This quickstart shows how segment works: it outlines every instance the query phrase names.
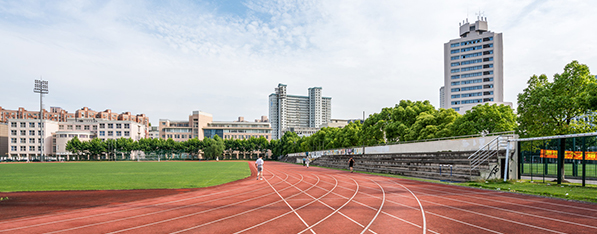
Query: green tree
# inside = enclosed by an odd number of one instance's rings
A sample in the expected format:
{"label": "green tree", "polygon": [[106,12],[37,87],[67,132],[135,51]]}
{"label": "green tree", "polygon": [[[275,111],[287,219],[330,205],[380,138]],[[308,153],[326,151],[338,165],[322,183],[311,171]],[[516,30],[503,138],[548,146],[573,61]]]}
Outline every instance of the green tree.
{"label": "green tree", "polygon": [[552,82],[549,81],[546,75],[542,75],[538,76],[534,75],[528,80],[528,87],[524,89],[523,93],[518,95],[518,107],[517,111],[519,115],[518,121],[519,125],[517,131],[522,137],[530,137],[571,134],[574,133],[580,133],[592,130],[592,126],[583,119],[578,117],[592,115],[592,110],[589,105],[590,95],[588,88],[595,86],[596,81],[595,77],[591,75],[588,67],[576,61],[573,61],[564,67],[564,72],[560,74],[555,74]]}
{"label": "green tree", "polygon": [[499,105],[495,104],[491,105],[487,104],[474,106],[471,110],[466,111],[464,115],[454,121],[451,130],[454,135],[468,135],[479,134],[483,132],[488,133],[511,131],[515,130],[517,125],[516,120],[516,116],[514,113],[513,109],[506,105]]}

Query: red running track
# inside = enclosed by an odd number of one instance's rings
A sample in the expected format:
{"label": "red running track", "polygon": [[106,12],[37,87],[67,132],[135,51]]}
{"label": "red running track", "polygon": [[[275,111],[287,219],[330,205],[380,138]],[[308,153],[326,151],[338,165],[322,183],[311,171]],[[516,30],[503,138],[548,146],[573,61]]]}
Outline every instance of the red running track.
{"label": "red running track", "polygon": [[1,221],[0,234],[9,233],[597,233],[597,205],[515,194],[377,176],[274,162],[267,162],[265,166],[265,180],[248,179],[238,182],[201,190],[126,203]]}

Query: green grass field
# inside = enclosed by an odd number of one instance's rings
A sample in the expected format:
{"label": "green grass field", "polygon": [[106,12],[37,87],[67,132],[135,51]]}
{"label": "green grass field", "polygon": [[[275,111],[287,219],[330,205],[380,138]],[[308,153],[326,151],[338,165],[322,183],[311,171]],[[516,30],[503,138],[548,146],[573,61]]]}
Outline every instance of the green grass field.
{"label": "green grass field", "polygon": [[[551,163],[547,164],[547,171],[544,164],[536,164],[524,163],[523,174],[530,174],[532,168],[532,174],[537,175],[542,175],[544,170],[547,172],[546,175],[557,175],[557,166],[555,163]],[[597,164],[586,164],[586,177],[597,177]],[[573,170],[573,165],[569,163],[564,164],[565,170],[565,175],[572,176],[574,171]],[[582,176],[582,165],[577,165],[578,172],[576,176]]]}
{"label": "green grass field", "polygon": [[87,162],[65,163],[30,163],[0,164],[1,177],[0,182],[0,192],[31,191],[84,190],[118,190],[141,189],[154,189],[195,188],[213,186],[245,178],[251,175],[247,162],[163,162]]}

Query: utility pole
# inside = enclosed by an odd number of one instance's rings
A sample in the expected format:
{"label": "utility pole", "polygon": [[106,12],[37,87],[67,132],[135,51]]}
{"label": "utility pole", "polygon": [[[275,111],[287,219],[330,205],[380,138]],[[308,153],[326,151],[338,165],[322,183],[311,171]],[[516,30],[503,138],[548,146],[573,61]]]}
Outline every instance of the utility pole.
{"label": "utility pole", "polygon": [[48,94],[49,92],[48,85],[48,81],[44,81],[40,76],[40,80],[35,80],[34,92],[40,94],[40,115],[39,113],[40,118],[39,127],[40,129],[39,134],[39,138],[40,146],[39,150],[41,161],[45,161],[44,158],[44,142],[43,121],[43,94]]}

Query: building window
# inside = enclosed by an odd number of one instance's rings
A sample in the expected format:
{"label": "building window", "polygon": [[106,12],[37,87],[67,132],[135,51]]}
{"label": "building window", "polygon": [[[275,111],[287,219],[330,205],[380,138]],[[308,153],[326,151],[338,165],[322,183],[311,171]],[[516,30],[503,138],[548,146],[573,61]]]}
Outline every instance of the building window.
{"label": "building window", "polygon": [[17,130],[11,130],[11,135],[12,135],[16,136],[17,134]]}
{"label": "building window", "polygon": [[478,73],[474,73],[462,74],[461,77],[464,78],[471,77],[480,76],[484,74],[481,72],[476,72]]}
{"label": "building window", "polygon": [[26,151],[26,146],[21,146],[20,149],[22,151]]}
{"label": "building window", "polygon": [[456,95],[451,95],[451,98],[460,98],[460,95],[458,94]]}
{"label": "building window", "polygon": [[490,102],[494,100],[493,98],[486,98],[482,101],[486,102]]}
{"label": "building window", "polygon": [[473,46],[475,47],[470,47],[461,49],[461,52],[465,52],[470,51],[482,49],[482,46]]}
{"label": "building window", "polygon": [[460,78],[460,75],[453,75],[452,74],[451,79],[456,79]]}
{"label": "building window", "polygon": [[478,66],[474,66],[462,68],[461,70],[464,71],[476,70],[484,68],[480,65]]}
{"label": "building window", "polygon": [[25,144],[26,142],[26,138],[20,138],[20,143]]}
{"label": "building window", "polygon": [[460,69],[451,69],[451,73],[460,72]]}
{"label": "building window", "polygon": [[493,77],[489,77],[491,78],[483,78],[483,82],[488,82],[493,81]]}
{"label": "building window", "polygon": [[452,68],[454,66],[458,66],[461,64],[458,62],[453,62],[455,63],[451,63]]}
{"label": "building window", "polygon": [[452,100],[451,105],[456,105],[460,104],[460,101],[453,101]]}
{"label": "building window", "polygon": [[483,58],[483,62],[493,61],[493,57],[489,57],[487,58]]}
{"label": "building window", "polygon": [[12,128],[16,128],[17,127],[17,123],[16,122],[12,122],[11,125]]}
{"label": "building window", "polygon": [[493,74],[493,71],[487,71],[483,72],[483,75],[489,75]]}
{"label": "building window", "polygon": [[30,130],[29,133],[29,135],[35,135],[35,130]]}
{"label": "building window", "polygon": [[64,125],[59,125],[59,130],[64,130]]}
{"label": "building window", "polygon": [[461,51],[458,49],[454,49],[456,50],[451,50],[450,52],[451,54],[458,53]]}
{"label": "building window", "polygon": [[493,84],[489,84],[487,85],[483,85],[483,88],[493,88],[494,87]]}
{"label": "building window", "polygon": [[169,134],[168,133],[167,138],[173,138],[172,135],[173,134]]}
{"label": "building window", "polygon": [[73,125],[67,125],[67,130],[73,130]]}
{"label": "building window", "polygon": [[482,79],[473,79],[475,80],[470,80],[462,81],[462,84],[466,84],[477,83],[481,83],[482,81]]}
{"label": "building window", "polygon": [[476,93],[472,93],[462,94],[463,99],[465,97],[467,97],[482,96],[482,92],[478,92]]}
{"label": "building window", "polygon": [[42,134],[41,130],[38,130],[38,135],[40,135],[41,137]]}
{"label": "building window", "polygon": [[494,92],[492,91],[486,91],[482,93],[484,94],[482,95],[493,95]]}
{"label": "building window", "polygon": [[474,57],[481,56],[487,52],[487,51],[483,52],[480,52],[474,53],[463,55],[460,57],[464,59],[465,58],[469,58]]}
{"label": "building window", "polygon": [[458,85],[460,85],[460,82],[458,81],[456,82],[451,82],[452,87],[453,86]]}
{"label": "building window", "polygon": [[121,131],[116,131],[116,136],[119,137],[123,134],[122,133]]}
{"label": "building window", "polygon": [[166,137],[166,135],[162,135],[162,139],[165,139]]}
{"label": "building window", "polygon": [[99,126],[99,128],[105,128],[105,124],[104,123],[100,123]]}
{"label": "building window", "polygon": [[118,123],[116,124],[116,128],[122,128],[122,124]]}
{"label": "building window", "polygon": [[451,92],[459,92],[460,90],[460,88],[453,88],[452,87]]}
{"label": "building window", "polygon": [[90,130],[90,126],[89,125],[85,125],[84,128],[84,130]]}
{"label": "building window", "polygon": [[454,107],[451,109],[454,109],[456,111],[460,111],[460,107]]}
{"label": "building window", "polygon": [[35,123],[34,122],[30,122],[29,125],[30,128],[35,128]]}
{"label": "building window", "polygon": [[124,131],[124,136],[128,136],[126,137],[130,136],[130,132],[128,131]]}
{"label": "building window", "polygon": [[26,123],[25,122],[21,122],[20,125],[21,128],[26,128]]}
{"label": "building window", "polygon": [[16,144],[17,142],[17,138],[11,138],[11,143]]}
{"label": "building window", "polygon": [[20,133],[22,136],[26,135],[26,130],[21,130]]}
{"label": "building window", "polygon": [[451,60],[457,60],[461,57],[459,56],[453,56],[452,55]]}
{"label": "building window", "polygon": [[105,131],[99,131],[99,135],[101,136],[105,136]]}
{"label": "building window", "polygon": [[35,143],[35,138],[29,138],[29,143]]}
{"label": "building window", "polygon": [[108,136],[113,136],[113,131],[108,131]]}
{"label": "building window", "polygon": [[451,47],[456,47],[460,46],[460,43],[454,43],[449,46]]}
{"label": "building window", "polygon": [[11,146],[11,151],[17,151],[17,146]]}
{"label": "building window", "polygon": [[484,40],[482,41],[492,41],[493,39],[493,37],[487,37],[482,39]]}
{"label": "building window", "polygon": [[29,151],[35,151],[35,146],[30,146],[29,149]]}
{"label": "building window", "polygon": [[130,124],[124,124],[124,128],[127,129],[131,128],[130,127]]}
{"label": "building window", "polygon": [[493,50],[489,50],[491,51],[485,51],[484,50],[483,55],[486,55],[493,54]]}
{"label": "building window", "polygon": [[108,123],[108,128],[113,128],[113,124],[112,123]]}
{"label": "building window", "polygon": [[484,87],[480,86],[468,86],[470,87],[465,87],[461,88],[461,91],[474,90],[481,89]]}
{"label": "building window", "polygon": [[477,103],[481,103],[483,101],[480,99],[473,99],[469,100],[463,100],[462,103],[463,104]]}

